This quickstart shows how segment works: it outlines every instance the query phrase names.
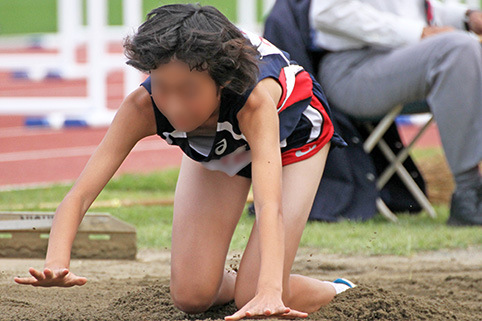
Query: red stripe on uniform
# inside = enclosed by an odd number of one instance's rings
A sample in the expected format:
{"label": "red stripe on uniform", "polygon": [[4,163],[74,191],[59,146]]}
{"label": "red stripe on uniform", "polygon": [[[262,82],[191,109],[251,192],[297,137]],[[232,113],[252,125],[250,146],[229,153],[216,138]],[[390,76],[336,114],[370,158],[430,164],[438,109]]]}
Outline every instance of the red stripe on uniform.
{"label": "red stripe on uniform", "polygon": [[[295,84],[290,96],[288,98],[284,105],[277,113],[281,112],[288,107],[299,101],[304,100],[312,96],[313,92],[312,93],[313,85],[312,80],[310,74],[304,70],[300,72],[295,76]],[[285,98],[282,98],[278,107],[279,109]],[[286,76],[284,82],[284,87],[286,87]]]}
{"label": "red stripe on uniform", "polygon": [[332,122],[327,113],[324,107],[315,95],[312,95],[311,106],[318,110],[322,114],[323,120],[322,131],[318,139],[303,146],[298,148],[291,149],[282,153],[282,164],[283,166],[304,160],[309,158],[314,155],[319,151],[330,141],[333,136],[334,132],[334,128]]}

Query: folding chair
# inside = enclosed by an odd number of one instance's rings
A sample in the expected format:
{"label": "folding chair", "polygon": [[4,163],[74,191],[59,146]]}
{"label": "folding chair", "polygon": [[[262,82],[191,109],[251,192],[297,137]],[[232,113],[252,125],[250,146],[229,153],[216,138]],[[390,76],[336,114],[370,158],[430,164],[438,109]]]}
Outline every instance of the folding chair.
{"label": "folding chair", "polygon": [[[372,122],[364,122],[365,126],[370,133],[363,145],[363,147],[366,153],[370,153],[377,145],[381,151],[389,163],[389,164],[379,176],[377,180],[377,189],[380,191],[395,173],[396,173],[421,207],[428,213],[430,217],[435,218],[437,214],[422,190],[418,186],[410,174],[403,165],[403,163],[409,155],[409,153],[415,143],[427,129],[433,120],[433,115],[430,114],[430,118],[420,129],[413,139],[395,155],[383,138],[384,135],[398,116],[408,110],[412,109],[414,105],[419,105],[419,103],[405,105],[399,105],[394,108],[378,122],[375,127]],[[376,204],[379,212],[390,221],[397,222],[398,219],[379,196]],[[422,104],[427,105],[424,101]]]}

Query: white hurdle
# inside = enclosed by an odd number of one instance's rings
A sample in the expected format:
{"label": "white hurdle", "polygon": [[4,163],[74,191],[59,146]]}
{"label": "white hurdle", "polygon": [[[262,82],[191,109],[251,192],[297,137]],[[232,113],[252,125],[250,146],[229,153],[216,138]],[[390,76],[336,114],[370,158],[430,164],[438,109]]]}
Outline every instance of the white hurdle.
{"label": "white hurdle", "polygon": [[[141,24],[142,20],[142,0],[123,0],[123,24],[125,28],[124,33],[127,35],[132,35],[137,27]],[[129,93],[134,90],[139,86],[140,82],[139,72],[131,66],[124,64],[125,71],[124,76],[124,92]]]}
{"label": "white hurdle", "polygon": [[[259,22],[257,18],[258,11],[257,8],[257,0],[237,0],[237,20],[236,24],[240,27],[252,32],[262,35],[263,26]],[[274,4],[276,0],[263,0],[262,5],[262,9],[261,13],[262,17],[267,16]]]}
{"label": "white hurdle", "polygon": [[237,10],[238,14],[237,19],[237,25],[240,27],[253,32],[258,32],[258,26],[256,22],[256,0],[242,0],[244,1],[237,0]]}
{"label": "white hurdle", "polygon": [[81,41],[82,30],[81,21],[82,8],[80,0],[59,0],[57,3],[57,12],[58,32],[52,37],[57,46],[53,47],[58,50],[59,54],[42,53],[33,55],[29,54],[4,54],[0,55],[0,69],[24,71],[28,76],[34,79],[40,79],[46,76],[48,72],[56,72],[65,78],[81,78],[86,76],[76,62],[76,50]]}
{"label": "white hurdle", "polygon": [[[107,52],[107,42],[114,39],[120,41],[126,36],[126,32],[132,33],[135,27],[140,24],[142,13],[142,0],[123,0],[123,14],[124,24],[121,28],[107,27],[107,0],[87,0],[87,29],[81,27],[81,17],[82,13],[81,0],[58,0],[58,21],[59,31],[57,35],[59,53],[51,54],[0,54],[0,69],[11,71],[17,69],[26,71],[27,75],[34,75],[33,79],[42,78],[49,72],[58,71],[59,75],[66,79],[79,78],[87,78],[87,97],[0,97],[0,114],[10,114],[36,116],[47,116],[38,124],[56,127],[60,127],[69,124],[76,126],[104,126],[109,125],[116,111],[107,109],[107,75],[110,70],[122,70],[125,76],[124,89],[125,94],[135,89],[141,81],[140,73],[133,68],[125,65],[126,58],[121,54],[111,54]],[[76,50],[83,41],[87,43],[87,63],[82,64],[76,63]]]}
{"label": "white hurdle", "polygon": [[81,29],[82,24],[80,12],[82,12],[82,2],[78,0],[63,0],[57,2],[58,25],[60,41],[60,48],[62,76],[66,78],[75,78],[80,72],[77,70],[76,53],[77,46],[80,42],[78,31]]}
{"label": "white hurdle", "polygon": [[106,44],[104,38],[104,30],[107,23],[107,5],[106,1],[92,0],[87,0],[87,7],[88,31],[89,40],[87,48],[88,73],[87,94],[93,102],[98,104],[93,109],[95,115],[89,114],[91,121],[101,120],[105,117],[109,118],[109,113],[106,106],[107,97],[106,93],[107,87],[107,70],[103,63],[105,59]]}

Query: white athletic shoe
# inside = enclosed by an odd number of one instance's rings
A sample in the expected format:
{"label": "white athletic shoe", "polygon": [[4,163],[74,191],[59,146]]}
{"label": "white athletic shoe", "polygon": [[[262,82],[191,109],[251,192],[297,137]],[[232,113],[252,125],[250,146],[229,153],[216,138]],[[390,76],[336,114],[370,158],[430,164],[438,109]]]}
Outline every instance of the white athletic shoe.
{"label": "white athletic shoe", "polygon": [[346,279],[342,278],[339,278],[337,279],[336,280],[332,282],[338,284],[344,284],[348,286],[349,288],[353,288],[357,286],[352,282]]}
{"label": "white athletic shoe", "polygon": [[353,288],[357,286],[352,282],[346,279],[343,278],[339,278],[332,282],[327,281],[325,282],[329,283],[335,288],[336,294],[337,295],[351,288]]}

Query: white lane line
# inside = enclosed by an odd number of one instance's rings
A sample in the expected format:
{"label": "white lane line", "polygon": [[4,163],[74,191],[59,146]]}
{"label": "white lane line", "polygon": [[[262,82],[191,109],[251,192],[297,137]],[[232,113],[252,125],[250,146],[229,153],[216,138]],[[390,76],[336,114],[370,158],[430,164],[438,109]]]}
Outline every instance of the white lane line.
{"label": "white lane line", "polygon": [[21,190],[38,189],[49,188],[55,185],[56,186],[71,186],[75,180],[76,179],[72,179],[70,180],[63,180],[48,182],[21,183],[16,184],[2,185],[0,183],[0,192],[17,191]]}
{"label": "white lane line", "polygon": [[0,129],[0,139],[3,138],[21,137],[30,136],[52,135],[57,134],[62,134],[66,131],[61,130],[57,130],[49,128],[37,129],[31,129],[27,127],[12,127],[10,128],[6,128]]}
{"label": "white lane line", "polygon": [[103,130],[105,133],[108,129],[108,127],[97,127],[93,128],[89,127],[66,127],[58,129],[54,129],[50,127],[38,127],[18,126],[15,127],[0,128],[0,139],[3,138],[21,137],[28,136],[54,135],[63,135],[67,133],[78,133],[81,131],[93,131],[100,132]]}
{"label": "white lane line", "polygon": [[[92,155],[98,145],[91,145],[93,146],[75,147],[63,148],[27,151],[3,153],[0,153],[0,163],[34,160],[60,158],[66,158]],[[161,141],[141,141],[135,146],[131,152],[158,151],[172,149],[177,147],[167,145]]]}

